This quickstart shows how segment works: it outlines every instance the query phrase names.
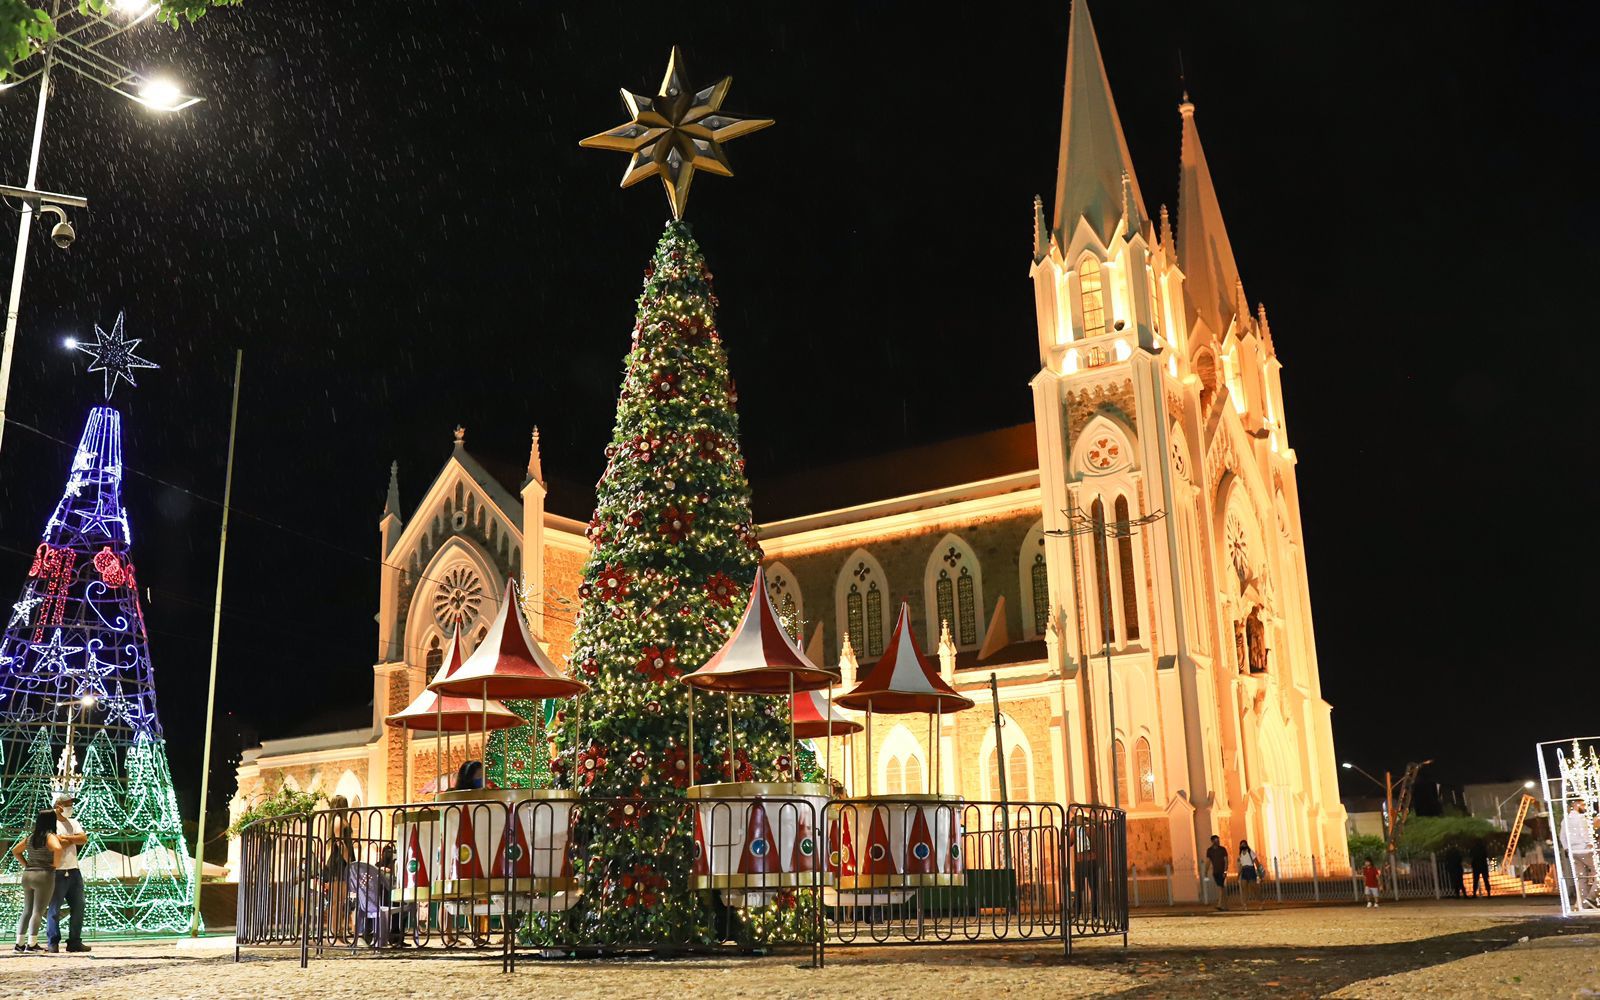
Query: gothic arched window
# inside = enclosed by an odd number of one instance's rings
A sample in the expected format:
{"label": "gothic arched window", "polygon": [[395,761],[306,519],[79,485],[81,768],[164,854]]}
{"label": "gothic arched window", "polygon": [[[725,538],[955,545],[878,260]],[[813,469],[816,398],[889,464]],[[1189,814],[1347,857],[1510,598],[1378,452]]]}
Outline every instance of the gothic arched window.
{"label": "gothic arched window", "polygon": [[936,606],[938,622],[932,624],[936,627],[941,628],[947,623],[953,626],[957,625],[955,611],[954,586],[949,574],[948,570],[941,569],[935,585],[936,593]]}
{"label": "gothic arched window", "polygon": [[1028,801],[1033,798],[1033,792],[1028,779],[1026,756],[1021,745],[1012,747],[1007,759],[1007,785],[1010,796],[1015,800]]}
{"label": "gothic arched window", "polygon": [[865,630],[864,625],[864,597],[858,585],[852,584],[846,597],[847,629],[852,646],[859,651],[864,649]]}
{"label": "gothic arched window", "polygon": [[1080,260],[1078,271],[1081,308],[1084,338],[1098,337],[1105,332],[1105,313],[1101,263],[1091,254],[1086,254]]}
{"label": "gothic arched window", "polygon": [[429,645],[425,653],[425,670],[427,681],[431,682],[442,664],[444,655],[438,634],[431,637]]}
{"label": "gothic arched window", "polygon": [[974,581],[969,567],[962,567],[956,583],[959,624],[957,640],[962,645],[970,646],[977,642],[977,616],[975,602]]}
{"label": "gothic arched window", "polygon": [[1121,739],[1113,739],[1113,769],[1116,786],[1125,792],[1127,785],[1127,764],[1125,747]]}
{"label": "gothic arched window", "polygon": [[1132,538],[1128,503],[1125,497],[1117,497],[1114,508],[1115,514],[1119,572],[1122,599],[1125,637],[1130,641],[1139,639],[1140,634],[1137,601],[1137,584],[1134,569]]}
{"label": "gothic arched window", "polygon": [[1155,801],[1155,780],[1151,748],[1148,739],[1141,737],[1136,741],[1134,766],[1135,774],[1135,795],[1137,803],[1150,803]]}
{"label": "gothic arched window", "polygon": [[779,610],[780,621],[793,640],[801,640],[801,625],[795,600],[791,594],[784,594]]}
{"label": "gothic arched window", "polygon": [[869,583],[865,601],[866,607],[865,612],[867,644],[867,654],[873,658],[882,655],[884,644],[883,636],[884,632],[883,621],[882,594],[876,581]]}

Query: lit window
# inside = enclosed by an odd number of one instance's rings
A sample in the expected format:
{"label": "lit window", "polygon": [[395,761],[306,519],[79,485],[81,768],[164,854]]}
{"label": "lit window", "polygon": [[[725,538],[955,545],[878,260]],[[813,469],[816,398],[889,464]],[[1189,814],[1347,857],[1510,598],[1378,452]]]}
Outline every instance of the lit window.
{"label": "lit window", "polygon": [[1127,772],[1125,747],[1121,739],[1114,739],[1113,744],[1113,768],[1117,787],[1125,789]]}
{"label": "lit window", "polygon": [[1092,255],[1086,254],[1080,261],[1078,272],[1084,337],[1089,339],[1105,333],[1104,294],[1101,263]]}
{"label": "lit window", "polygon": [[1146,738],[1141,737],[1136,741],[1135,752],[1136,802],[1141,803],[1149,803],[1155,801],[1155,777],[1153,767],[1153,759],[1150,744]]}
{"label": "lit window", "polygon": [[866,597],[867,652],[870,657],[879,657],[883,651],[883,624],[882,595],[876,582],[871,582]]}
{"label": "lit window", "polygon": [[1028,779],[1026,757],[1021,746],[1013,746],[1008,756],[1007,765],[1007,779],[1008,791],[1012,799],[1022,801],[1032,800],[1033,794]]}
{"label": "lit window", "polygon": [[852,584],[846,599],[847,630],[853,648],[860,651],[865,649],[864,614],[864,604],[863,597],[857,585]]}

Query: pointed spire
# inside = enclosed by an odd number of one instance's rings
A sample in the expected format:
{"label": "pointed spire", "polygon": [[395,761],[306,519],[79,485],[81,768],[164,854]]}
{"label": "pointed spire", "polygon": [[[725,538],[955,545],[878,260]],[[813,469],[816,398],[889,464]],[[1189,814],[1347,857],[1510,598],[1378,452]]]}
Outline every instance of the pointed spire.
{"label": "pointed spire", "polygon": [[543,485],[544,479],[542,472],[542,464],[540,444],[540,431],[536,424],[532,431],[532,437],[527,470],[527,482],[535,482]]}
{"label": "pointed spire", "polygon": [[1269,357],[1275,356],[1275,352],[1268,319],[1265,303],[1258,303],[1258,327]]}
{"label": "pointed spire", "polygon": [[1173,251],[1174,240],[1168,208],[1165,204],[1161,204],[1159,213],[1160,221],[1160,228],[1159,239],[1162,246],[1170,255]]}
{"label": "pointed spire", "polygon": [[1124,230],[1125,238],[1129,240],[1142,233],[1146,221],[1142,209],[1135,196],[1131,179],[1128,171],[1124,170],[1122,176],[1123,216],[1126,221]]}
{"label": "pointed spire", "polygon": [[1195,315],[1204,320],[1216,336],[1220,337],[1237,311],[1236,287],[1242,287],[1218,200],[1194,120],[1195,105],[1186,97],[1179,107],[1182,123],[1181,171],[1178,210],[1178,230],[1184,234],[1177,247],[1178,264],[1185,276],[1185,287]]}
{"label": "pointed spire", "polygon": [[400,502],[398,478],[398,461],[392,461],[390,470],[390,474],[384,510],[384,516],[394,516],[397,520],[402,518]]}
{"label": "pointed spire", "polygon": [[1072,8],[1054,211],[1054,229],[1060,243],[1067,244],[1080,216],[1086,219],[1102,241],[1107,243],[1126,206],[1121,177],[1127,176],[1133,204],[1144,205],[1101,58],[1097,39],[1085,0],[1076,0]]}
{"label": "pointed spire", "polygon": [[1034,213],[1034,238],[1033,259],[1036,264],[1041,261],[1048,255],[1049,241],[1049,227],[1045,218],[1042,198],[1036,194],[1033,201]]}

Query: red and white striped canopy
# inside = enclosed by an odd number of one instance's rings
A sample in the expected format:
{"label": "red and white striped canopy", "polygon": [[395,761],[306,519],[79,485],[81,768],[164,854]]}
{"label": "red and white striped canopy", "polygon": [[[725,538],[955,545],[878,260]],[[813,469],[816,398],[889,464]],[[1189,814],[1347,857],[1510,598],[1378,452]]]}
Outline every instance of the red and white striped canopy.
{"label": "red and white striped canopy", "polygon": [[[828,699],[823,691],[815,690],[797,693],[793,696],[793,714],[794,734],[797,739],[815,739],[850,735],[862,731],[863,725],[834,710],[830,717]],[[829,723],[831,717],[831,729]]]}
{"label": "red and white striped canopy", "polygon": [[[459,732],[491,730],[515,727],[525,721],[498,701],[456,696],[442,696],[426,687],[405,709],[387,716],[385,721],[388,725],[422,732]],[[452,637],[443,662],[436,677],[445,677],[461,665],[458,630]]]}
{"label": "red and white striped canopy", "polygon": [[845,708],[890,714],[952,712],[972,707],[974,702],[954,689],[942,679],[936,666],[925,657],[917,644],[910,625],[908,604],[902,603],[893,635],[883,655],[864,675],[854,690],[836,699],[834,703]]}
{"label": "red and white striped canopy", "polygon": [[814,664],[795,646],[779,620],[770,598],[762,569],[758,566],[750,599],[742,619],[723,647],[703,667],[681,678],[682,682],[702,690],[730,693],[777,695],[825,688],[838,681],[838,675]]}
{"label": "red and white striped canopy", "polygon": [[564,674],[533,638],[521,613],[512,582],[508,579],[499,611],[474,653],[451,674],[440,673],[430,685],[431,690],[448,695],[525,699],[564,698],[587,691],[588,684]]}

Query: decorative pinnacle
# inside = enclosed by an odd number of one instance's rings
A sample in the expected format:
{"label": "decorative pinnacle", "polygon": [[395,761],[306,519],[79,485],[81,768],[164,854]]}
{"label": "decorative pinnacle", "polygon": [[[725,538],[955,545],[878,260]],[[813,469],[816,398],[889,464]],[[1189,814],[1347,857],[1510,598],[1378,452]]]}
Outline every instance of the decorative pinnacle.
{"label": "decorative pinnacle", "polygon": [[527,469],[527,478],[529,482],[537,482],[543,485],[542,462],[540,444],[540,431],[536,424],[532,431],[532,435],[529,459]]}
{"label": "decorative pinnacle", "polygon": [[1036,194],[1033,199],[1034,217],[1034,259],[1036,263],[1044,259],[1048,252],[1048,243],[1049,233],[1048,224],[1044,216],[1042,198]]}
{"label": "decorative pinnacle", "polygon": [[391,464],[389,481],[384,511],[385,515],[392,515],[397,518],[401,517],[398,478],[398,462],[394,460]]}
{"label": "decorative pinnacle", "polygon": [[1160,243],[1167,248],[1169,254],[1173,252],[1174,243],[1168,208],[1165,204],[1161,204],[1159,212],[1160,224]]}
{"label": "decorative pinnacle", "polygon": [[464,440],[466,432],[464,425],[458,424],[453,431],[454,446],[458,449],[464,449]]}

